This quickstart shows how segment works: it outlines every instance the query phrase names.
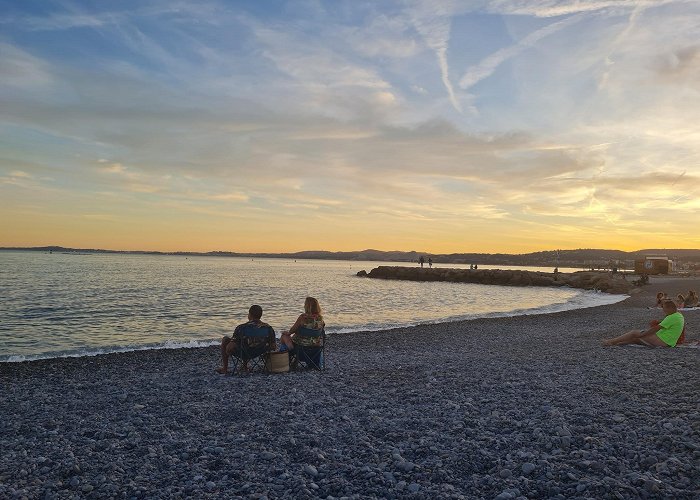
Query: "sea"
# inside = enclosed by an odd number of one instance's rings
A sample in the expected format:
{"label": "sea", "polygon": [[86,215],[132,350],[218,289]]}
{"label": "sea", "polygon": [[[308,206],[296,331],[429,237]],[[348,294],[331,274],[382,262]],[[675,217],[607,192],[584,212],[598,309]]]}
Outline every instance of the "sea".
{"label": "sea", "polygon": [[[289,328],[302,311],[305,297],[315,296],[321,304],[329,336],[467,319],[556,312],[615,303],[627,297],[566,288],[512,287],[473,284],[379,280],[357,277],[355,273],[382,265],[418,265],[405,263],[132,254],[91,253],[87,254],[28,251],[0,251],[0,362],[15,362],[60,357],[74,357],[148,349],[166,349],[217,345],[223,335],[230,335],[236,325],[245,321],[250,304],[259,304],[264,310],[263,317],[278,333]],[[552,267],[479,266],[479,268],[501,268],[552,271]],[[469,267],[437,263],[434,267]]]}

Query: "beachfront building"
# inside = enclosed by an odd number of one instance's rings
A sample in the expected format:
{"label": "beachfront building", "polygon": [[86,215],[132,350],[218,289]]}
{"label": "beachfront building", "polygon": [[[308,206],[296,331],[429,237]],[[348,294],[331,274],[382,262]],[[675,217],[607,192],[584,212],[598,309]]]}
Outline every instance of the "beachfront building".
{"label": "beachfront building", "polygon": [[635,259],[635,274],[642,274],[653,275],[664,274],[670,274],[673,270],[673,261],[666,256],[646,256],[642,259]]}

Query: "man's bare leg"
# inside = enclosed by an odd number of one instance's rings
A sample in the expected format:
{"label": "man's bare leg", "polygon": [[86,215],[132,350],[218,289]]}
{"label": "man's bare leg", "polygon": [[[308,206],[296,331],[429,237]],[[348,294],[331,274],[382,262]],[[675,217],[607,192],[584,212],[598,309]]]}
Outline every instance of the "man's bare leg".
{"label": "man's bare leg", "polygon": [[603,342],[603,346],[612,346],[636,344],[654,347],[669,347],[654,333],[650,333],[644,334],[644,331],[634,330],[613,339],[609,339]]}
{"label": "man's bare leg", "polygon": [[652,334],[647,334],[643,336],[639,339],[639,343],[649,346],[654,347],[670,347],[655,334],[657,333],[650,333]]}
{"label": "man's bare leg", "polygon": [[636,330],[632,330],[618,337],[610,339],[607,339],[602,342],[604,346],[614,346],[621,345],[636,344],[641,343],[640,339],[644,331]]}
{"label": "man's bare leg", "polygon": [[227,348],[231,342],[231,338],[224,336],[221,343],[221,347],[222,367],[218,368],[216,371],[221,374],[228,374],[228,363],[230,354]]}

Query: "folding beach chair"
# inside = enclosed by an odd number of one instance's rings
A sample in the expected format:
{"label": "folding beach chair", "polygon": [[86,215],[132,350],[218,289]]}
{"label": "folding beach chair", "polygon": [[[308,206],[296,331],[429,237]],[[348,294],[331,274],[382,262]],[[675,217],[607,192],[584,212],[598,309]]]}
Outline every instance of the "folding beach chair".
{"label": "folding beach chair", "polygon": [[325,362],[326,358],[325,354],[326,338],[325,330],[316,330],[303,327],[300,327],[295,334],[296,338],[319,339],[321,345],[317,346],[307,346],[295,343],[294,348],[290,351],[290,366],[294,368],[302,367],[303,368],[312,368],[321,371],[325,369]]}
{"label": "folding beach chair", "polygon": [[[268,338],[272,329],[268,326],[263,326],[259,327],[251,324],[244,327],[241,336],[241,340],[240,349],[236,350],[232,355],[232,360],[234,373],[238,371],[238,365],[240,361],[245,365],[250,362],[249,370],[253,371],[260,368],[264,373],[268,371],[267,366],[266,355],[270,350],[270,346],[268,342]],[[253,345],[253,342],[263,340],[263,344]]]}

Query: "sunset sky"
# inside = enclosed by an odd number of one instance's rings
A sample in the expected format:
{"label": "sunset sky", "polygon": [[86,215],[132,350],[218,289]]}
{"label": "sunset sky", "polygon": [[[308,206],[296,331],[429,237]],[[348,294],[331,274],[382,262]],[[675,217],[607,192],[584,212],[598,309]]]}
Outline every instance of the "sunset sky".
{"label": "sunset sky", "polygon": [[434,252],[524,252],[562,248],[700,248],[700,1],[648,0],[298,1],[0,1],[0,246],[58,245],[109,249],[270,251],[383,249]]}

